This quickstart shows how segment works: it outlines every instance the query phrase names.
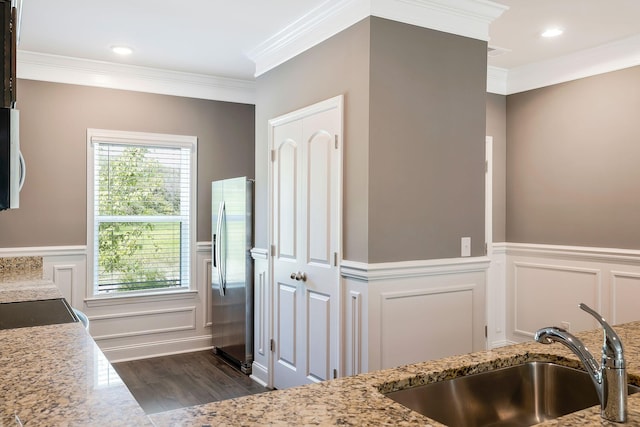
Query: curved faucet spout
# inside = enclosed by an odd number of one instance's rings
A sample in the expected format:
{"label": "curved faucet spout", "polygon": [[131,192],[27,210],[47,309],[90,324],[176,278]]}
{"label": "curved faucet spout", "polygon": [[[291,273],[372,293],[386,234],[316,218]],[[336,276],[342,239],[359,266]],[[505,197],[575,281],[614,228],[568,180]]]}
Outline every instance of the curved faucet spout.
{"label": "curved faucet spout", "polygon": [[579,339],[564,329],[553,327],[548,327],[538,330],[535,335],[535,340],[543,344],[550,344],[557,342],[565,346],[578,356],[588,372],[596,388],[601,404],[601,416],[608,420],[616,422],[625,422],[627,414],[627,377],[622,343],[618,335],[602,316],[582,302],[578,307],[592,315],[602,325],[604,332],[604,341],[602,349],[602,361],[600,365]]}
{"label": "curved faucet spout", "polygon": [[589,374],[595,386],[599,397],[601,401],[603,392],[602,381],[602,373],[599,364],[593,356],[579,339],[564,329],[556,327],[546,327],[537,331],[534,338],[538,342],[545,344],[549,344],[557,342],[569,348],[573,353],[577,355]]}

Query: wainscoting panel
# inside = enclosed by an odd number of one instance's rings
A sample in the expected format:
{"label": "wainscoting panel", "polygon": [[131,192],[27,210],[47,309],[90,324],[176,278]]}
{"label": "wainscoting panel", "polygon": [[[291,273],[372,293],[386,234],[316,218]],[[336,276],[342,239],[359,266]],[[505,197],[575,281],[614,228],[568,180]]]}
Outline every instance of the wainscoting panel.
{"label": "wainscoting panel", "polygon": [[351,337],[350,344],[347,348],[349,356],[349,371],[352,376],[362,372],[361,366],[362,342],[363,321],[362,316],[362,295],[360,292],[350,291],[348,301],[350,314],[351,314],[349,321],[349,332]]}
{"label": "wainscoting panel", "polygon": [[212,324],[212,289],[211,285],[212,275],[212,258],[202,258],[201,260],[203,268],[201,276],[205,278],[202,284],[206,303],[204,309],[204,321],[203,328],[211,328]]}
{"label": "wainscoting panel", "polygon": [[193,263],[196,270],[194,276],[195,283],[190,292],[172,295],[160,295],[106,300],[86,299],[89,294],[87,271],[87,248],[83,246],[13,248],[0,248],[0,257],[26,256],[43,256],[43,277],[52,280],[72,306],[84,312],[90,320],[90,333],[103,351],[112,362],[184,352],[203,350],[211,347],[210,306],[210,242],[198,243],[196,257]]}
{"label": "wainscoting panel", "polygon": [[339,329],[342,333],[343,347],[341,374],[345,376],[354,375],[368,371],[368,293],[369,287],[367,282],[349,277],[342,277],[341,283],[343,307],[342,308],[342,321]]}
{"label": "wainscoting panel", "polygon": [[514,267],[514,333],[531,338],[540,327],[556,325],[569,325],[571,331],[576,332],[595,328],[597,324],[591,316],[585,316],[583,312],[576,307],[582,301],[596,310],[601,312],[601,279],[599,270],[556,265],[515,262]]}
{"label": "wainscoting panel", "polygon": [[487,326],[487,338],[488,348],[491,349],[507,345],[505,325],[506,325],[505,315],[506,297],[506,274],[505,270],[506,262],[506,250],[504,244],[489,244],[491,261],[487,274]]}
{"label": "wainscoting panel", "polygon": [[578,303],[583,302],[595,309],[610,323],[615,324],[640,320],[640,312],[637,308],[640,297],[640,251],[605,248],[601,248],[505,243],[502,250],[506,251],[506,283],[505,325],[507,341],[512,343],[530,340],[537,329],[547,326],[568,327],[572,333],[599,326],[593,318],[578,308]]}
{"label": "wainscoting panel", "polygon": [[64,264],[53,265],[53,280],[66,300],[73,306],[75,303],[77,306],[77,301],[74,301],[73,295],[74,283],[74,278],[77,278],[77,274],[75,271],[75,264],[62,265]]}
{"label": "wainscoting panel", "polygon": [[615,324],[625,323],[640,320],[640,312],[639,308],[640,298],[640,273],[635,273],[619,271],[611,271],[611,321]]}
{"label": "wainscoting panel", "polygon": [[427,360],[432,360],[452,355],[473,352],[473,286],[468,286],[405,292],[385,292],[380,295],[381,313],[381,336],[380,343],[381,363],[383,367],[392,367]]}
{"label": "wainscoting panel", "polygon": [[272,386],[269,375],[270,355],[270,339],[272,335],[271,328],[271,295],[269,285],[268,256],[268,251],[264,249],[253,248],[251,252],[254,262],[254,361],[252,367],[252,378],[256,381],[265,386]]}
{"label": "wainscoting panel", "polygon": [[147,336],[151,334],[191,330],[196,330],[196,306],[191,306],[159,310],[154,310],[135,312],[129,312],[106,315],[92,316],[91,321],[92,335],[96,341],[101,341],[119,338],[142,336]]}
{"label": "wainscoting panel", "polygon": [[344,347],[343,369],[346,375],[485,349],[486,301],[485,296],[486,280],[490,259],[485,257],[415,261],[394,263],[370,264],[347,261],[342,262],[341,271],[343,287],[343,317],[342,328]]}

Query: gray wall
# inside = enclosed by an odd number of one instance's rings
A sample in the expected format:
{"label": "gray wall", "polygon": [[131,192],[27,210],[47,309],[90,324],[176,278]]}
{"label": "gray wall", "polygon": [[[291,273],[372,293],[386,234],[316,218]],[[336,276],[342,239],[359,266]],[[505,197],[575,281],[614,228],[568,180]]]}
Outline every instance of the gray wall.
{"label": "gray wall", "polygon": [[254,105],[239,104],[36,81],[18,80],[18,105],[21,115],[21,148],[27,164],[27,178],[21,195],[20,210],[0,212],[0,247],[86,245],[86,128],[92,128],[191,135],[198,136],[198,203],[197,240],[210,242],[210,181],[220,178],[254,174]]}
{"label": "gray wall", "polygon": [[[375,17],[370,17],[259,77],[256,116],[256,165],[257,189],[256,204],[259,210],[268,210],[268,159],[267,120],[338,94],[345,94],[343,259],[364,262],[381,262],[456,257],[460,255],[460,237],[472,236],[472,255],[482,255],[484,247],[484,139],[485,133],[486,43]],[[256,245],[266,247],[268,240],[268,225],[266,221],[256,221]]]}
{"label": "gray wall", "polygon": [[486,109],[486,42],[374,17],[371,28],[371,66],[369,199],[369,263],[460,257],[460,238],[471,237],[473,256],[484,255],[484,198]]}
{"label": "gray wall", "polygon": [[507,205],[506,240],[514,242],[640,249],[640,199],[639,195],[640,175],[640,66],[507,96]]}
{"label": "gray wall", "polygon": [[487,123],[486,136],[493,136],[493,155],[492,159],[493,167],[492,200],[492,232],[493,242],[506,242],[506,151],[507,147],[506,138],[506,96],[488,93],[487,96]]}
{"label": "gray wall", "polygon": [[[344,93],[344,122],[343,173],[344,179],[343,202],[343,242],[344,258],[366,262],[368,255],[368,176],[369,76],[369,19],[366,19],[257,78],[256,135],[256,212],[268,212],[268,120],[314,103],[339,95]],[[256,247],[266,248],[268,244],[268,223],[266,215],[256,215]]]}

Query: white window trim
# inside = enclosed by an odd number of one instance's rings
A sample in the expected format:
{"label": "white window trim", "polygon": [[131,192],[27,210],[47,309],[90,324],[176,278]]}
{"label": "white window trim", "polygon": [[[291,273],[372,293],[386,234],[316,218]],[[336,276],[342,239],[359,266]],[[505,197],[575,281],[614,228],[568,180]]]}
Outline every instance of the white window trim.
{"label": "white window trim", "polygon": [[126,296],[133,297],[154,297],[160,294],[192,293],[197,290],[196,281],[196,249],[197,205],[197,137],[192,136],[109,130],[88,128],[87,133],[87,227],[87,283],[86,290],[87,300],[94,300],[121,299],[124,295],[109,294],[101,295],[95,293],[94,274],[94,221],[94,146],[93,141],[121,144],[133,144],[190,148],[192,154],[190,161],[190,211],[189,220],[190,224],[189,231],[189,287],[178,290],[169,291],[160,289],[156,291],[126,292]]}

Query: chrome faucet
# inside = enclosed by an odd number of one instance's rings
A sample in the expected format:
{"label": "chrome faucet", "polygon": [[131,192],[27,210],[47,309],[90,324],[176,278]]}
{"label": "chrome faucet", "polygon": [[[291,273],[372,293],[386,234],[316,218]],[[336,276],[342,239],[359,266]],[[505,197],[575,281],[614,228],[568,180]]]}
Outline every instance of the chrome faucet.
{"label": "chrome faucet", "polygon": [[601,415],[604,419],[615,422],[626,422],[627,414],[627,378],[623,347],[620,338],[602,316],[582,302],[578,307],[590,314],[602,325],[604,332],[604,341],[602,349],[602,360],[600,365],[579,339],[564,329],[555,327],[548,327],[538,330],[535,335],[535,341],[546,344],[558,342],[566,346],[576,354],[584,365],[590,376],[596,388],[601,404]]}

